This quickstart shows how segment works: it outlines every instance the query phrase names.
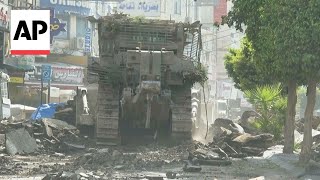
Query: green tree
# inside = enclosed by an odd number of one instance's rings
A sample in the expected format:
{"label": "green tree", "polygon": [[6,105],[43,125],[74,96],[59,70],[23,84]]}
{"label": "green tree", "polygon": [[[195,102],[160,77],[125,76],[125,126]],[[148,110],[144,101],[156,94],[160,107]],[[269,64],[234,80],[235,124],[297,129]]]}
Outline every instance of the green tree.
{"label": "green tree", "polygon": [[319,57],[320,37],[320,22],[317,17],[320,13],[320,1],[316,0],[258,0],[232,0],[234,6],[232,10],[224,20],[230,26],[234,25],[240,30],[244,30],[243,25],[246,25],[246,35],[251,42],[255,52],[255,56],[259,59],[257,67],[264,71],[265,66],[269,66],[273,69],[272,73],[276,75],[275,81],[286,83],[288,87],[288,93],[287,116],[285,128],[285,142],[284,153],[292,153],[293,151],[295,106],[297,99],[297,83],[301,83],[306,84],[308,88],[307,95],[307,105],[305,111],[305,120],[304,139],[299,161],[306,164],[310,159],[312,139],[311,134],[311,124],[315,102],[316,91],[316,87],[319,77],[320,62],[317,57]]}
{"label": "green tree", "polygon": [[296,67],[299,67],[294,59],[291,55],[289,51],[278,52],[283,48],[281,45],[285,46],[286,45],[276,43],[277,37],[275,34],[277,33],[274,29],[275,24],[279,25],[278,21],[283,17],[275,17],[279,13],[270,14],[271,9],[278,9],[280,2],[272,0],[232,0],[234,5],[232,10],[229,12],[228,16],[224,18],[224,22],[230,26],[234,26],[241,31],[245,31],[247,37],[250,41],[254,50],[254,54],[256,66],[265,76],[273,78],[274,83],[280,82],[287,86],[288,99],[287,104],[287,112],[285,124],[285,130],[284,137],[285,135],[284,153],[293,153],[294,147],[294,128],[295,106],[297,97],[296,93],[297,79]]}
{"label": "green tree", "polygon": [[257,60],[254,59],[254,51],[251,44],[248,39],[249,38],[244,37],[241,42],[241,47],[238,49],[229,49],[228,53],[225,57],[225,67],[227,71],[228,76],[232,78],[234,83],[235,83],[235,87],[243,91],[253,89],[261,85],[273,84],[273,80],[271,76],[266,76],[261,70],[257,68],[257,63],[256,65]]}

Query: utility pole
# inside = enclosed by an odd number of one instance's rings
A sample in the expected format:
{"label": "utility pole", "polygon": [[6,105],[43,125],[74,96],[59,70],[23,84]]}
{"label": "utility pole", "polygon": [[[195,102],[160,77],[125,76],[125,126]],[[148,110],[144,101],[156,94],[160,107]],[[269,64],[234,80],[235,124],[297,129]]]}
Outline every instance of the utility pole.
{"label": "utility pole", "polygon": [[50,102],[51,94],[50,90],[51,92],[51,78],[48,82],[48,105]]}

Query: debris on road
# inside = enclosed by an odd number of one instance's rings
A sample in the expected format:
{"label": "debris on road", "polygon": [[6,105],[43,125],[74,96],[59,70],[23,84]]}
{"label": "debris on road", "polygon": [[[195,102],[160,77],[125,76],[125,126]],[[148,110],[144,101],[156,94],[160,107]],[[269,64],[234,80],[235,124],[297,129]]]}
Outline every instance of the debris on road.
{"label": "debris on road", "polygon": [[[222,150],[230,157],[238,158],[242,158],[248,156],[262,156],[264,151],[268,148],[274,145],[274,140],[273,142],[274,137],[272,134],[266,133],[262,133],[255,135],[245,132],[243,128],[239,124],[235,123],[231,120],[218,118],[213,125],[213,130],[216,130],[213,133],[213,142],[209,145],[214,148],[218,148]],[[245,120],[241,120],[242,124],[248,123],[248,118]],[[251,115],[249,111],[247,116]],[[248,129],[248,125],[246,129]]]}
{"label": "debris on road", "polygon": [[6,134],[6,150],[8,154],[13,155],[17,154],[18,153],[31,153],[36,151],[37,149],[37,147],[36,140],[30,136],[30,135],[26,130],[25,128],[22,128],[18,129],[13,129],[9,130]]}

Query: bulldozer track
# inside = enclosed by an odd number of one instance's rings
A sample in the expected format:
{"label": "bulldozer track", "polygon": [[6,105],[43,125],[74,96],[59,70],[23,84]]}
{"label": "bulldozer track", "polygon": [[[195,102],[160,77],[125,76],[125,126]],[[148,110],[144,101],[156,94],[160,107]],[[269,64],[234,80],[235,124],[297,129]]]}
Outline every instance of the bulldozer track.
{"label": "bulldozer track", "polygon": [[177,139],[190,140],[192,139],[192,124],[191,103],[191,89],[186,89],[172,90],[172,95],[173,105],[171,105],[171,109],[172,115],[171,120],[172,118],[172,130],[171,135],[173,139]]}
{"label": "bulldozer track", "polygon": [[119,123],[119,93],[118,88],[114,87],[110,84],[102,83],[100,81],[98,91],[98,111],[96,124],[95,128],[96,132],[96,144],[103,145],[115,145],[120,144]]}

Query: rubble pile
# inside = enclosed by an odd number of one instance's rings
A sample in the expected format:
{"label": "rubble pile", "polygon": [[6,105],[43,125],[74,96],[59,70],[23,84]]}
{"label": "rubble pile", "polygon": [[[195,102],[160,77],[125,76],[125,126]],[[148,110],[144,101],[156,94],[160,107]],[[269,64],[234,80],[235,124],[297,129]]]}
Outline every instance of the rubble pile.
{"label": "rubble pile", "polygon": [[274,145],[274,140],[273,142],[274,137],[272,134],[266,133],[254,134],[250,134],[244,131],[244,128],[238,124],[233,122],[232,120],[226,119],[219,119],[214,122],[213,127],[213,141],[210,145],[211,147],[220,149],[228,155],[228,157],[232,157],[237,158],[249,156],[262,156],[264,151],[268,148]]}
{"label": "rubble pile", "polygon": [[201,171],[201,165],[222,166],[227,166],[233,164],[228,156],[222,149],[218,148],[213,148],[209,146],[201,144],[197,144],[196,149],[193,151],[189,152],[188,158],[185,162],[185,166],[183,168],[184,171],[191,172],[196,172]]}
{"label": "rubble pile", "polygon": [[34,136],[36,139],[38,143],[39,149],[44,151],[51,152],[63,152],[71,150],[84,149],[86,147],[82,144],[84,144],[85,140],[79,136],[80,132],[77,128],[71,125],[66,122],[60,120],[54,119],[43,118],[40,123],[35,123],[33,124],[34,128]]}
{"label": "rubble pile", "polygon": [[5,147],[6,152],[11,155],[20,154],[28,154],[36,152],[49,153],[72,151],[85,149],[85,142],[87,145],[90,141],[79,136],[80,132],[77,128],[63,121],[55,119],[43,118],[42,120],[36,121],[31,122],[27,121],[17,123],[5,121],[1,121],[0,132],[4,134],[0,134],[0,146]]}

